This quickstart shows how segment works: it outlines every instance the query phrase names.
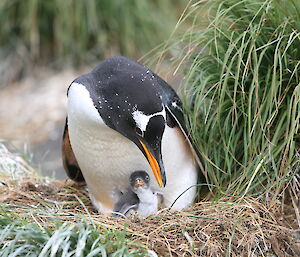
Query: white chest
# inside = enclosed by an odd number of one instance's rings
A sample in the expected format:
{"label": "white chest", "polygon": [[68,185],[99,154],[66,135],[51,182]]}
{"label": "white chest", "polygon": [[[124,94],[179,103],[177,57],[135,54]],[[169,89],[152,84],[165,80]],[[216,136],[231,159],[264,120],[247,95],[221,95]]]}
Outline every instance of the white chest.
{"label": "white chest", "polygon": [[85,178],[91,190],[102,192],[119,190],[124,191],[128,188],[129,182],[129,177],[132,172],[138,169],[143,169],[150,172],[147,161],[136,145],[128,139],[116,131],[108,127],[103,121],[94,106],[86,89],[80,85],[70,87],[68,101],[68,124],[71,143],[74,153]]}
{"label": "white chest", "polygon": [[147,216],[151,214],[156,213],[158,209],[158,195],[150,190],[144,190],[143,192],[137,193],[138,197],[140,201],[138,205],[137,212],[138,213],[142,216]]}

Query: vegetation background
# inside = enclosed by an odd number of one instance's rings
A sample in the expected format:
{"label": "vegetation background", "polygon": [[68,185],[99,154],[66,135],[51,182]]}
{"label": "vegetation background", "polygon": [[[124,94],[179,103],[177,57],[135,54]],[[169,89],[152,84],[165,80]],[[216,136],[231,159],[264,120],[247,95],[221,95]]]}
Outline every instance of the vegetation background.
{"label": "vegetation background", "polygon": [[17,0],[3,0],[0,4],[0,20],[2,25],[0,32],[0,122],[0,138],[5,139],[12,145],[22,149],[25,144],[24,150],[33,160],[35,164],[45,175],[63,178],[64,174],[60,160],[60,143],[65,113],[66,95],[66,89],[72,80],[84,72],[91,69],[104,58],[115,55],[123,55],[134,59],[138,59],[155,47],[159,46],[167,40],[186,5],[185,1],[176,1],[175,5],[171,0],[161,1],[118,0],[114,1],[107,0],[51,1],[31,0],[27,1]]}
{"label": "vegetation background", "polygon": [[[216,256],[300,256],[300,250],[300,189],[300,140],[299,136],[300,104],[300,2],[296,0],[245,0],[177,1],[175,5],[171,0],[63,1],[17,0],[13,1],[3,0],[0,4],[0,18],[2,26],[0,33],[1,78],[0,97],[0,137],[14,143],[16,138],[23,142],[27,130],[30,144],[45,145],[36,148],[36,158],[44,161],[51,142],[58,147],[61,131],[54,129],[62,126],[64,115],[64,104],[61,100],[68,85],[76,75],[91,67],[101,59],[111,55],[119,54],[140,60],[162,75],[168,81],[181,79],[181,91],[187,122],[202,158],[207,187],[207,195],[200,194],[203,202],[184,213],[172,214],[164,211],[143,221],[133,219],[119,222],[101,217],[93,212],[86,195],[73,185],[59,184],[37,177],[31,167],[20,156],[12,155],[1,143],[0,162],[0,173],[6,174],[0,182],[0,199],[3,203],[0,208],[0,256],[155,256],[156,252],[161,255]],[[57,79],[57,74],[64,74],[62,79]],[[32,178],[25,183],[24,178]]]}

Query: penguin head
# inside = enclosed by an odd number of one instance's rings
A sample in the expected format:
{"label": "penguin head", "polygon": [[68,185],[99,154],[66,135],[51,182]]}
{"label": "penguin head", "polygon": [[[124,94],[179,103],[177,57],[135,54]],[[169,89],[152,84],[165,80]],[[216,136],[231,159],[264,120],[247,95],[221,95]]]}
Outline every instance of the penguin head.
{"label": "penguin head", "polygon": [[140,170],[142,171],[136,171],[132,173],[129,179],[129,182],[131,187],[134,192],[136,192],[140,189],[148,189],[150,185],[150,178],[147,172]]}
{"label": "penguin head", "polygon": [[160,187],[166,186],[166,176],[162,159],[161,143],[166,124],[166,112],[161,91],[155,74],[143,66],[131,60],[124,57],[114,57],[106,60],[101,63],[91,72],[78,78],[74,82],[84,85],[89,92],[95,106],[106,125],[122,134],[134,143],[142,152],[151,166],[154,176]]}
{"label": "penguin head", "polygon": [[149,163],[152,169],[154,175],[160,187],[165,186],[166,184],[166,178],[163,161],[162,160],[162,139],[166,124],[165,111],[164,107],[161,105],[161,109],[153,113],[149,114],[142,110],[135,108],[123,114],[120,119],[113,121],[113,128],[117,131],[122,134],[133,142],[140,150],[144,155]]}

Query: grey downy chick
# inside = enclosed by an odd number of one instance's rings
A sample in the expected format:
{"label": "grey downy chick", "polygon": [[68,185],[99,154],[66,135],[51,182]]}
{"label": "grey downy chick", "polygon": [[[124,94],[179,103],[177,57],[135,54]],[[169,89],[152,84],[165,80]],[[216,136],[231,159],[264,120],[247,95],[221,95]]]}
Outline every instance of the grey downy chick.
{"label": "grey downy chick", "polygon": [[150,178],[146,171],[136,171],[131,174],[130,179],[130,184],[132,191],[136,194],[139,199],[139,202],[137,210],[136,210],[139,215],[143,216],[147,216],[156,212],[157,212],[158,208],[158,195],[150,189]]}
{"label": "grey downy chick", "polygon": [[139,200],[138,196],[130,189],[124,193],[120,195],[120,197],[118,201],[115,205],[113,212],[113,217],[119,217],[124,215],[125,216],[129,216],[134,213],[137,209],[138,208]]}
{"label": "grey downy chick", "polygon": [[[136,211],[139,215],[143,216],[147,216],[154,213],[158,211],[158,198],[157,193],[153,192],[150,188],[150,178],[146,171],[136,171],[131,174],[129,181],[130,186],[130,190],[129,190],[122,195],[117,203],[116,203],[114,212],[123,214],[123,215],[127,216],[131,215],[133,211]],[[113,216],[118,216],[117,214]]]}

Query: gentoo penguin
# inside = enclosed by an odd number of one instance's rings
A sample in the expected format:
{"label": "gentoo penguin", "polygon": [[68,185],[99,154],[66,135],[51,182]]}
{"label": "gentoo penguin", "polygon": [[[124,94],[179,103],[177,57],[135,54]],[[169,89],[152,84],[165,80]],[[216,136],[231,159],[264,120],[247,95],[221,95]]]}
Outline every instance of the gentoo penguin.
{"label": "gentoo penguin", "polygon": [[154,213],[158,211],[158,194],[150,189],[150,178],[148,174],[144,171],[136,171],[131,174],[129,181],[130,189],[126,193],[121,195],[119,200],[115,206],[114,212],[124,214],[122,215],[129,216],[132,210],[137,212],[140,216],[147,216]]}
{"label": "gentoo penguin", "polygon": [[[145,170],[151,178],[150,187],[152,191],[157,192],[163,195],[163,206],[178,210],[188,207],[194,200],[196,188],[191,186],[197,184],[198,170],[200,163],[197,153],[191,142],[184,120],[180,99],[173,89],[160,77],[144,66],[125,57],[112,57],[101,62],[94,70],[75,79],[68,88],[67,117],[62,145],[64,166],[69,177],[76,181],[86,181],[92,202],[99,212],[109,214],[113,211],[119,195],[127,191],[129,175],[136,170]],[[192,187],[178,198],[179,194]]]}

